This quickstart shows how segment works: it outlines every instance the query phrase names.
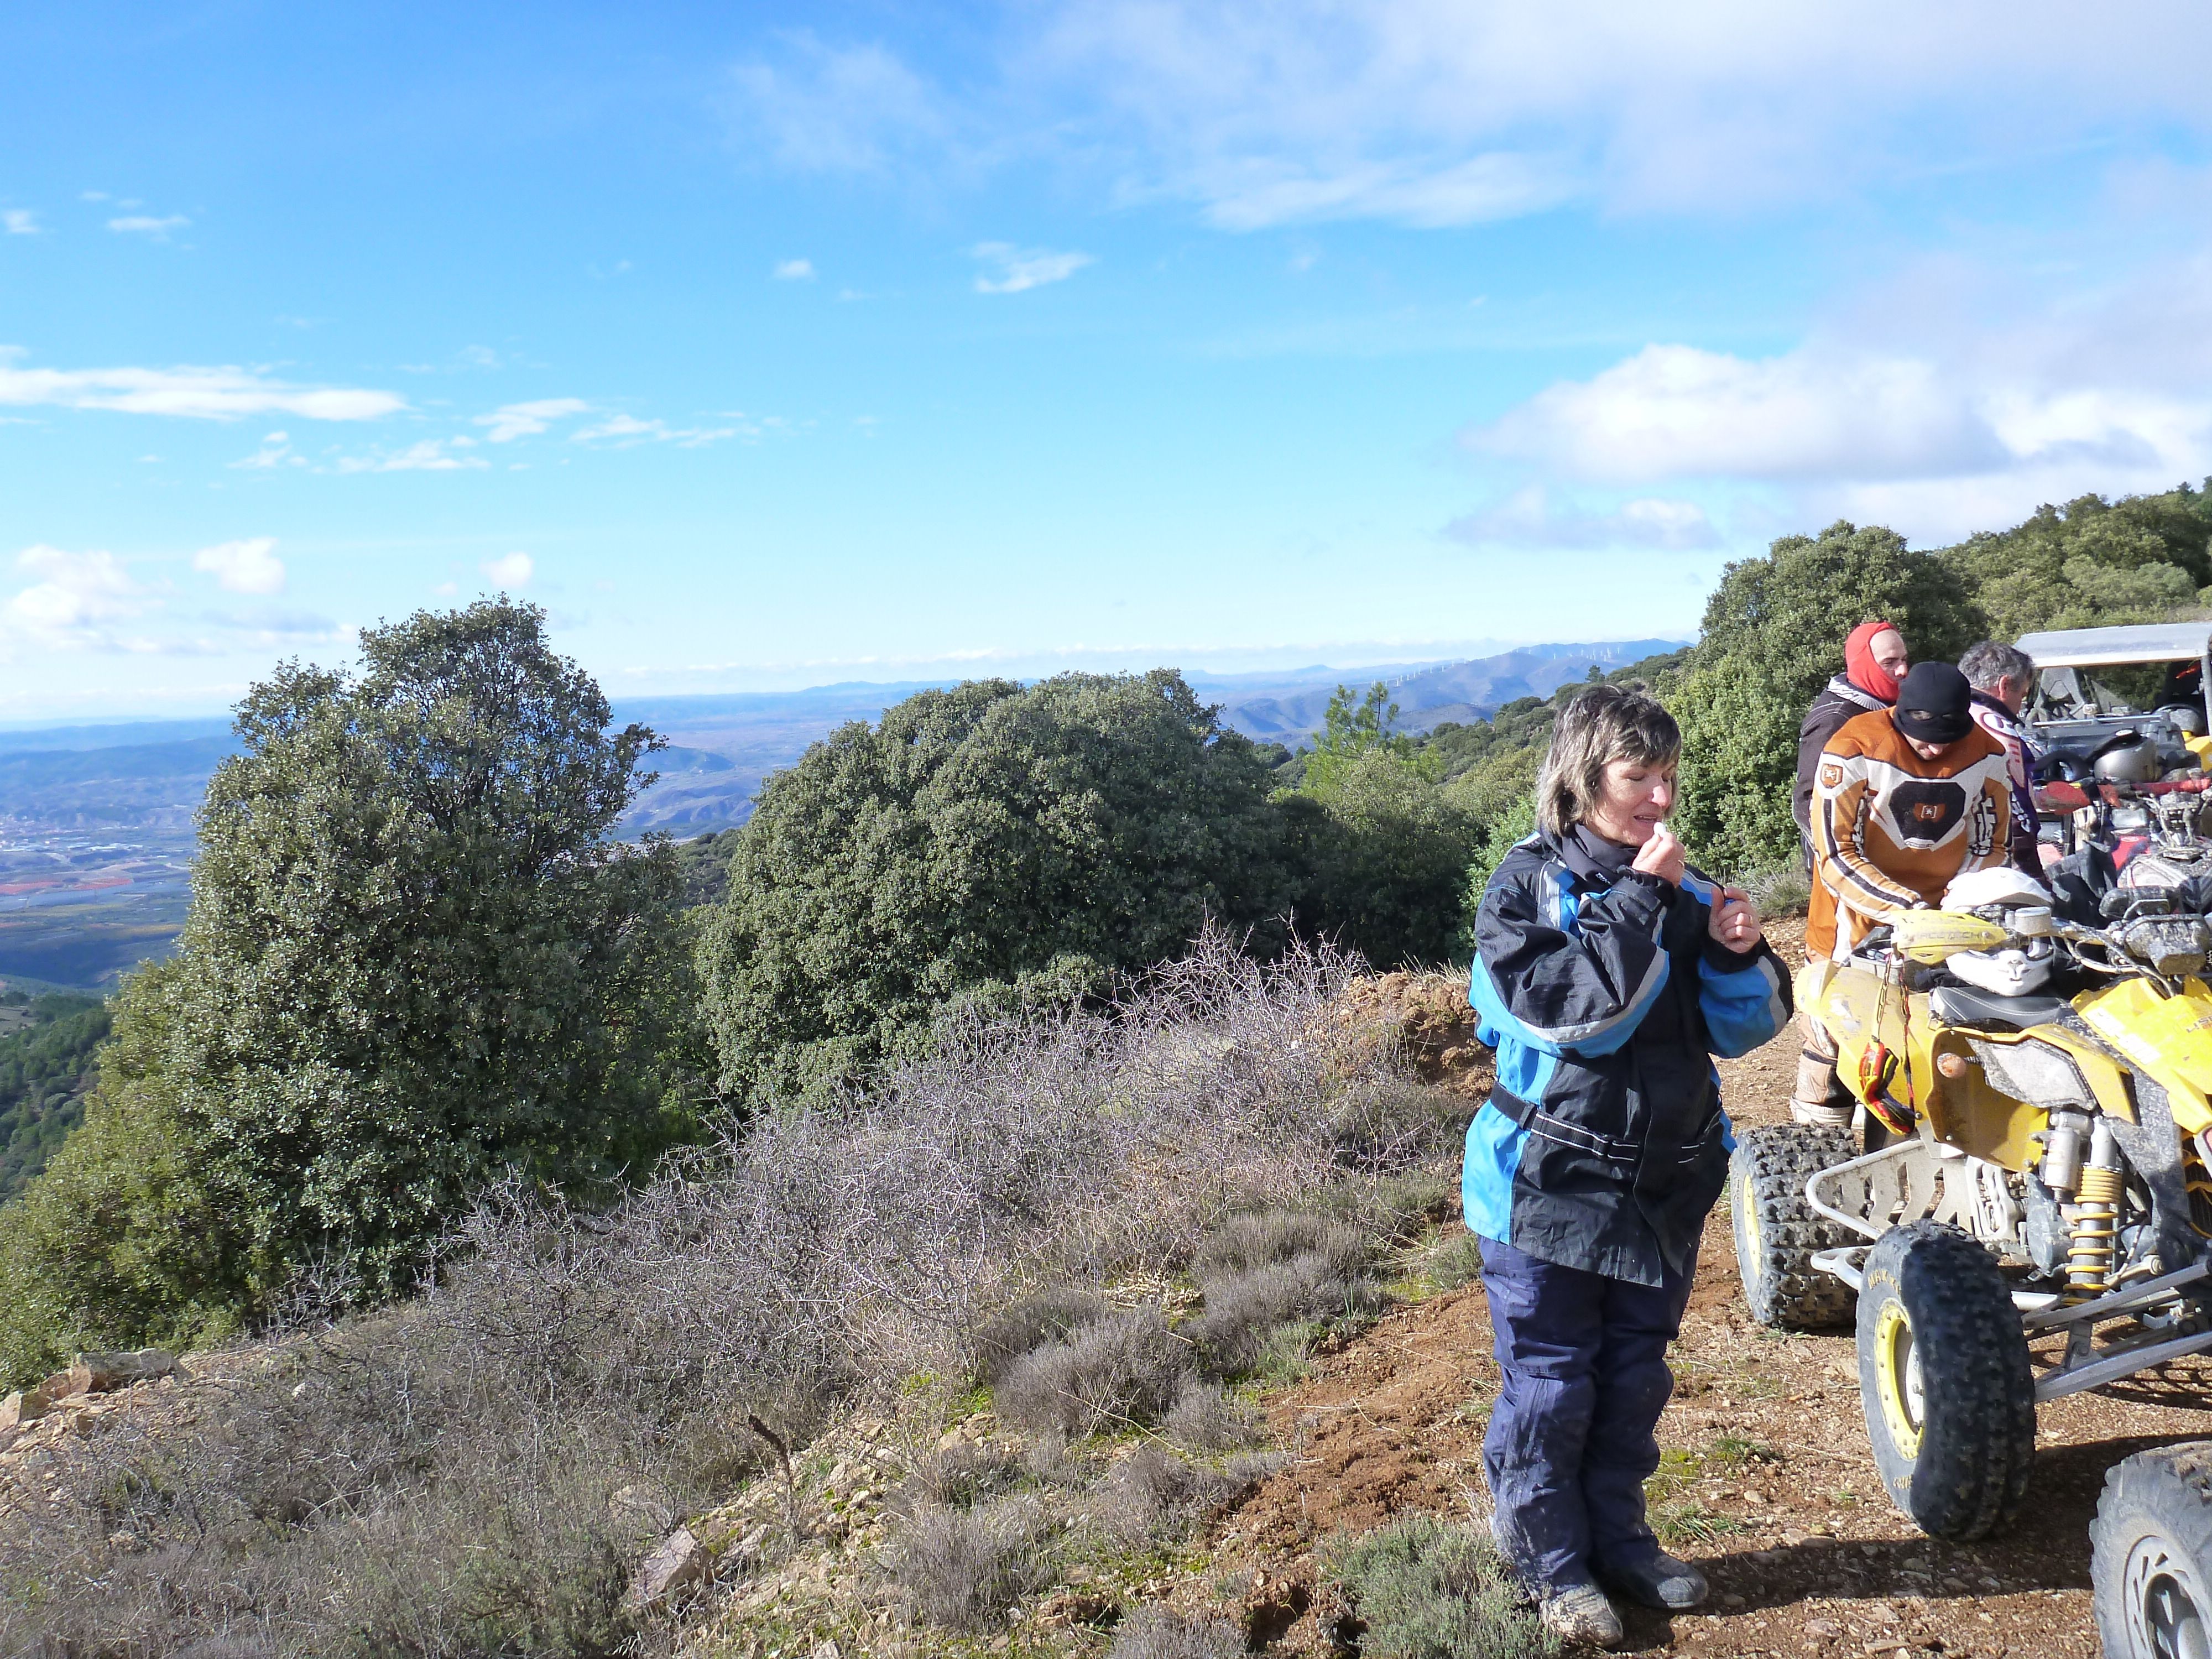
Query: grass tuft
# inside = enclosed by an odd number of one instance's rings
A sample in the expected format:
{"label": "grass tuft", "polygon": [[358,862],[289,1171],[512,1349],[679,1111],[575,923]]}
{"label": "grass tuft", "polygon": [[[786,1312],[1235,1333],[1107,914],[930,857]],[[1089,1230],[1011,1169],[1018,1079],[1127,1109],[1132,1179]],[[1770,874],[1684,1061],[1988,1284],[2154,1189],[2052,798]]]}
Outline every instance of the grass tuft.
{"label": "grass tuft", "polygon": [[1340,1545],[1324,1565],[1366,1627],[1358,1646],[1364,1659],[1548,1659],[1560,1652],[1559,1644],[1522,1605],[1510,1573],[1492,1541],[1474,1527],[1413,1513]]}
{"label": "grass tuft", "polygon": [[1171,1407],[1193,1368],[1189,1346],[1170,1331],[1158,1307],[1146,1307],[1094,1321],[1024,1355],[1010,1368],[995,1396],[1002,1419],[1031,1430],[1052,1431],[1073,1438],[1107,1430],[1146,1425],[1157,1422]]}
{"label": "grass tuft", "polygon": [[1183,1617],[1147,1602],[1121,1620],[1109,1651],[1109,1659],[1231,1659],[1245,1651],[1246,1645],[1240,1628],[1223,1619],[1204,1615]]}
{"label": "grass tuft", "polygon": [[978,1381],[994,1389],[1019,1359],[1049,1340],[1065,1338],[1078,1328],[1109,1315],[1112,1309],[1097,1294],[1072,1286],[1052,1286],[1024,1298],[985,1322],[976,1334]]}
{"label": "grass tuft", "polygon": [[1265,1443],[1265,1422],[1256,1407],[1220,1388],[1193,1377],[1186,1380],[1162,1423],[1166,1434],[1185,1449],[1202,1453],[1218,1453],[1241,1449]]}
{"label": "grass tuft", "polygon": [[917,1510],[897,1538],[884,1553],[882,1564],[907,1612],[918,1619],[956,1631],[977,1634],[993,1628],[1023,1595],[1049,1581],[1048,1521],[1042,1505],[1034,1495],[1024,1494],[998,1499],[969,1510],[928,1504]]}
{"label": "grass tuft", "polygon": [[1200,1278],[1206,1308],[1188,1328],[1210,1370],[1221,1376],[1238,1376],[1257,1369],[1279,1328],[1304,1322],[1353,1326],[1364,1322],[1382,1304],[1380,1288],[1348,1264],[1346,1251],[1316,1249],[1289,1257]]}

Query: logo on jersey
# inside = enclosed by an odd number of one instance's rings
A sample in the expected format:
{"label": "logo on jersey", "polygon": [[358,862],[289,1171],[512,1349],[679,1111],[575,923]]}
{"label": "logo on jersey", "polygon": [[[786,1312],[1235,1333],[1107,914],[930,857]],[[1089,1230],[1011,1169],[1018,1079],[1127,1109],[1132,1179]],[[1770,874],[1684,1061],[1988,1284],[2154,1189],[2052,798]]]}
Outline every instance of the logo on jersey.
{"label": "logo on jersey", "polygon": [[1920,848],[1931,848],[1940,844],[1965,817],[1968,795],[1963,785],[1952,780],[1918,780],[1899,782],[1889,793],[1889,807],[1904,846]]}
{"label": "logo on jersey", "polygon": [[1843,779],[1843,769],[1839,764],[1833,763],[1824,763],[1819,770],[1818,781],[1821,787],[1832,790],[1840,786]]}

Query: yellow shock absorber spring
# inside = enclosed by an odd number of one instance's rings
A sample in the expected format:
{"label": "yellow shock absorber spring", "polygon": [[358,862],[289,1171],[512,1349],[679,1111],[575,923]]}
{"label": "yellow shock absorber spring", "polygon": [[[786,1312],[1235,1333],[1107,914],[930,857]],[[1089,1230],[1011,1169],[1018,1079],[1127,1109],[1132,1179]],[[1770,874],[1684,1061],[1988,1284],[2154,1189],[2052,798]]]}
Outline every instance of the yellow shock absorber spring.
{"label": "yellow shock absorber spring", "polygon": [[2212,1142],[2212,1131],[2201,1131],[2195,1136],[2183,1139],[2183,1168],[2192,1227],[2202,1235],[2212,1237],[2212,1167],[2208,1167],[2204,1148]]}
{"label": "yellow shock absorber spring", "polygon": [[2065,1299],[2069,1303],[2087,1301],[2107,1292],[2116,1261],[2118,1209],[2124,1193],[2124,1178],[2119,1171],[2091,1165],[2081,1169],[2076,1203],[2068,1208],[2070,1228]]}

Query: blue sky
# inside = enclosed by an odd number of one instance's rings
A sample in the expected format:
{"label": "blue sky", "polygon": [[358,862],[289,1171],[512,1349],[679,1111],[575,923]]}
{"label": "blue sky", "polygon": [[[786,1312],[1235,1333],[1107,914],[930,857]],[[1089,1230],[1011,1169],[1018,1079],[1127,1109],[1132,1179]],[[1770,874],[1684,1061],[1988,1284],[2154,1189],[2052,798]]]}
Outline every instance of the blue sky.
{"label": "blue sky", "polygon": [[1170,663],[1217,669],[1443,658],[1487,643],[1687,634],[1723,562],[1844,515],[1935,545],[2081,492],[2156,489],[2212,473],[2212,13],[2197,5],[1905,4],[1273,3],[1025,0],[999,6],[313,8],[173,3],[10,9],[0,37],[0,720],[211,712],[283,656],[339,660],[358,625],[501,587],[545,605],[561,644],[621,695]]}

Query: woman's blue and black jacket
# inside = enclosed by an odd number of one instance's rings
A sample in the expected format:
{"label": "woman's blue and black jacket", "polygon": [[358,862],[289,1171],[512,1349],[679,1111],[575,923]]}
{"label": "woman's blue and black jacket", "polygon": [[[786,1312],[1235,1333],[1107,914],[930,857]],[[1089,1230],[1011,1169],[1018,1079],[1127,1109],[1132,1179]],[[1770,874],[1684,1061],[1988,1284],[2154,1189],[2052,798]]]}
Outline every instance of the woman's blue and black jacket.
{"label": "woman's blue and black jacket", "polygon": [[1713,884],[1692,871],[1678,887],[1633,869],[1611,872],[1573,832],[1563,838],[1540,833],[1511,849],[1492,875],[1477,913],[1470,998],[1485,1042],[1497,1049],[1497,1087],[1468,1129],[1462,1194],[1469,1229],[1547,1261],[1651,1286],[1688,1262],[1706,1215],[1723,1187],[1731,1139],[1710,1055],[1741,1055],[1777,1035],[1790,1016],[1790,976],[1763,939],[1751,952],[1732,952],[1707,932]]}

